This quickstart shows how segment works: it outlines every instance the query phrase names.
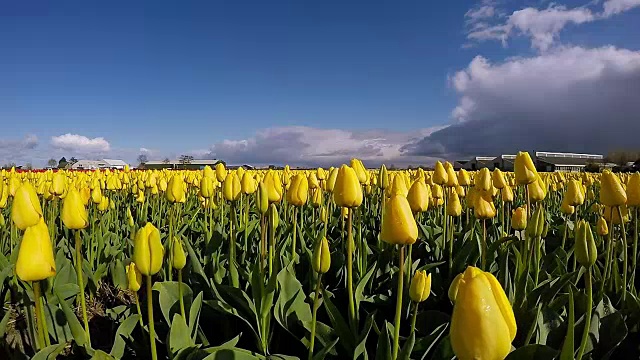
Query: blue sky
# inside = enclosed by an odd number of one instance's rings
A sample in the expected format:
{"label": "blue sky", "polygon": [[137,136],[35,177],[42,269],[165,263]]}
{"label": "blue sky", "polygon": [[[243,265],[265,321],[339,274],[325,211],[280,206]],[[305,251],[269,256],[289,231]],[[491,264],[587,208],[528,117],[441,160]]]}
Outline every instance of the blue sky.
{"label": "blue sky", "polygon": [[[517,103],[529,97],[525,88],[512,86],[523,79],[510,73],[516,64],[546,73],[535,63],[556,57],[558,63],[587,57],[606,68],[588,80],[576,74],[557,86],[570,101],[579,91],[567,90],[580,81],[591,81],[586,87],[599,88],[600,81],[610,83],[608,65],[616,72],[616,78],[633,79],[640,71],[637,66],[640,56],[640,0],[609,0],[597,2],[485,1],[414,1],[272,1],[101,2],[65,1],[29,4],[0,0],[0,123],[4,124],[0,139],[0,162],[32,162],[39,166],[52,156],[121,157],[133,162],[140,152],[152,158],[172,157],[184,153],[254,163],[337,163],[353,155],[375,162],[411,163],[474,152],[512,150],[464,146],[470,141],[456,134],[474,133],[486,121],[498,121],[503,117],[531,113],[527,107],[503,109],[495,104]],[[484,73],[472,65],[477,55],[485,61]],[[463,85],[453,82],[464,72],[471,80]],[[527,146],[545,146],[544,139],[532,144],[522,143]],[[545,94],[544,80],[537,90]],[[518,120],[512,120],[511,127],[519,128]],[[613,45],[613,53],[600,50]],[[614,102],[602,103],[603,111]],[[594,149],[601,152],[610,142]],[[552,115],[560,116],[565,110],[559,109]],[[633,106],[633,98],[623,105]]]}

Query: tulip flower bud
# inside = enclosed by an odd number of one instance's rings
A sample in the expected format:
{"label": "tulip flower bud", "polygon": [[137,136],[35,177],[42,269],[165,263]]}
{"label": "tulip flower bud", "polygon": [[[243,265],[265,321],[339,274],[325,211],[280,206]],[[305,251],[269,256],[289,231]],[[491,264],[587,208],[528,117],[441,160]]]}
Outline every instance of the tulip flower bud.
{"label": "tulip flower bud", "polygon": [[496,211],[494,203],[490,193],[484,193],[480,192],[475,199],[475,203],[473,207],[475,216],[479,219],[490,219],[496,217]]}
{"label": "tulip flower bud", "polygon": [[241,184],[235,172],[231,172],[227,174],[223,183],[223,192],[224,198],[228,201],[235,202],[240,198],[241,190]]}
{"label": "tulip flower bud", "polygon": [[538,176],[535,166],[528,152],[518,152],[514,163],[514,167],[515,177],[518,184],[523,185],[527,185],[532,183],[536,181]]}
{"label": "tulip flower bud", "polygon": [[408,201],[404,196],[398,195],[394,195],[385,203],[384,214],[380,239],[391,244],[407,245],[412,244],[416,241],[418,234],[417,225],[412,212]]}
{"label": "tulip flower bud", "polygon": [[103,196],[100,203],[97,207],[100,212],[104,212],[108,210],[110,205],[110,201],[108,197],[104,196]]}
{"label": "tulip flower bud", "polygon": [[52,179],[52,182],[49,188],[49,192],[54,195],[56,196],[60,196],[65,193],[66,185],[66,179],[62,172],[58,170],[54,175]]}
{"label": "tulip flower bud", "polygon": [[278,176],[273,170],[269,170],[265,176],[263,180],[265,186],[267,190],[269,202],[272,203],[276,203],[280,201],[282,197],[283,192],[282,185]]}
{"label": "tulip flower bud", "polygon": [[319,188],[317,188],[313,193],[312,201],[312,205],[315,209],[316,208],[320,207],[323,203],[323,194],[321,189]]}
{"label": "tulip flower bud", "polygon": [[329,270],[331,262],[331,256],[328,242],[325,236],[319,242],[318,240],[313,253],[312,262],[312,266],[315,271],[320,274],[324,274]]}
{"label": "tulip flower bud", "polygon": [[444,166],[447,174],[447,181],[445,185],[448,187],[454,187],[458,185],[458,180],[455,171],[454,172],[453,167],[450,162],[445,162]]}
{"label": "tulip flower bud", "polygon": [[567,190],[564,195],[563,201],[572,206],[578,206],[584,204],[584,195],[582,191],[581,185],[578,181],[574,179],[569,182]]}
{"label": "tulip flower bud", "polygon": [[531,218],[527,225],[526,231],[528,236],[532,238],[541,236],[544,230],[546,219],[545,220],[544,207],[542,206],[537,206],[534,212],[531,217]]}
{"label": "tulip flower bud", "polygon": [[172,267],[177,270],[180,270],[184,268],[186,264],[186,255],[184,251],[183,247],[180,241],[176,239],[173,240],[172,251],[173,254],[172,259]]}
{"label": "tulip flower bud", "polygon": [[321,181],[326,179],[327,178],[327,174],[325,170],[324,169],[319,167],[319,168],[316,169],[316,175],[317,179],[321,180]]}
{"label": "tulip flower bud", "polygon": [[269,208],[269,217],[270,225],[272,229],[276,229],[279,225],[279,221],[280,221],[278,212],[277,208],[275,204],[271,204]]}
{"label": "tulip flower bud", "polygon": [[503,189],[506,185],[507,187],[506,181],[503,174],[499,168],[495,168],[492,174],[492,182],[494,187],[499,189]]}
{"label": "tulip flower bud", "polygon": [[38,281],[46,279],[56,274],[56,266],[54,258],[53,249],[47,226],[41,217],[36,224],[27,228],[24,233],[22,241],[20,245],[15,271],[17,276],[24,281]]}
{"label": "tulip flower bud", "polygon": [[383,164],[380,169],[378,175],[378,184],[379,188],[383,189],[383,190],[389,187],[389,177],[387,169],[385,165]]}
{"label": "tulip flower bud", "polygon": [[12,195],[10,196],[15,197],[15,195],[18,189],[22,184],[20,180],[20,179],[15,176],[11,176],[9,179],[8,188],[9,186],[9,195]]}
{"label": "tulip flower bud", "polygon": [[396,195],[398,195],[406,197],[408,196],[408,192],[404,177],[401,173],[398,173],[393,179],[392,184],[389,190],[388,191],[388,196],[390,197]]}
{"label": "tulip flower bud", "polygon": [[70,187],[66,196],[63,202],[60,217],[66,227],[69,229],[77,230],[86,228],[89,224],[87,211],[78,191],[74,187]]}
{"label": "tulip flower bud", "polygon": [[461,215],[462,210],[462,206],[460,202],[459,198],[456,192],[452,191],[451,191],[448,196],[446,207],[446,211],[447,215],[454,217],[457,217]]}
{"label": "tulip flower bud", "polygon": [[227,173],[227,171],[224,164],[220,162],[215,165],[215,172],[217,180],[222,183],[226,179]]}
{"label": "tulip flower bud", "polygon": [[512,228],[515,230],[519,231],[524,230],[527,226],[527,213],[526,208],[521,206],[514,210],[512,215],[511,224]]}
{"label": "tulip flower bud", "polygon": [[338,174],[340,170],[336,168],[332,168],[329,173],[329,175],[326,184],[326,190],[329,192],[333,192],[337,179]]}
{"label": "tulip flower bud", "polygon": [[167,200],[173,203],[184,203],[186,200],[185,188],[184,181],[181,175],[175,173],[170,179],[168,183],[166,194]]}
{"label": "tulip flower bud", "polygon": [[604,205],[613,207],[616,206],[620,206],[626,204],[627,200],[626,192],[623,188],[621,183],[617,175],[608,170],[604,170],[601,177],[601,181],[600,202]]}
{"label": "tulip flower bud", "polygon": [[543,200],[546,196],[546,186],[543,180],[539,176],[536,181],[527,185],[527,188],[531,202],[537,202]]}
{"label": "tulip flower bud", "polygon": [[141,287],[142,281],[142,275],[136,266],[134,262],[131,262],[126,268],[126,273],[128,281],[128,289],[136,293]]}
{"label": "tulip flower bud", "polygon": [[428,209],[430,197],[430,191],[424,182],[417,178],[413,183],[407,195],[407,199],[409,202],[411,209],[413,213],[418,213],[427,211]]}
{"label": "tulip flower bud", "polygon": [[[308,188],[311,189],[315,189],[320,187],[320,185],[315,173],[311,173],[307,178],[306,176],[308,183]],[[305,175],[299,174],[300,175],[304,176]]]}
{"label": "tulip flower bud", "polygon": [[358,159],[353,158],[355,159],[351,159],[350,165],[351,167],[355,172],[357,176],[358,180],[361,185],[367,183],[368,181],[368,173],[362,162]]}
{"label": "tulip flower bud", "polygon": [[243,193],[248,195],[249,194],[253,194],[257,189],[256,183],[254,178],[253,177],[249,172],[245,172],[242,177],[241,182],[241,188]]}
{"label": "tulip flower bud", "polygon": [[468,172],[464,169],[460,169],[458,172],[458,181],[459,185],[464,186],[469,186],[471,183],[470,177]]}
{"label": "tulip flower bud", "polygon": [[323,204],[320,209],[320,219],[322,223],[327,223],[328,219],[328,213],[326,208]]}
{"label": "tulip flower bud", "polygon": [[456,192],[460,198],[464,198],[466,195],[466,193],[465,188],[459,185],[455,187]]}
{"label": "tulip flower bud", "polygon": [[204,176],[200,179],[200,193],[203,197],[208,199],[209,198],[213,197],[215,193],[215,189],[213,181],[213,178]]}
{"label": "tulip flower bud", "polygon": [[629,178],[626,190],[627,202],[627,206],[636,207],[640,206],[640,173],[633,173]]}
{"label": "tulip flower bud", "polygon": [[351,208],[360,206],[363,199],[362,189],[355,170],[346,165],[342,165],[338,172],[333,191],[334,201],[338,206]]}
{"label": "tulip flower bud", "polygon": [[287,201],[294,206],[300,207],[304,205],[307,201],[308,194],[309,190],[309,185],[307,177],[303,173],[298,173],[292,178],[287,194]]}
{"label": "tulip flower bud", "polygon": [[425,301],[429,297],[431,289],[431,274],[427,275],[424,270],[420,270],[415,273],[410,285],[409,293],[411,300],[417,303]]}
{"label": "tulip flower bud", "polygon": [[601,236],[605,236],[608,235],[609,232],[607,223],[603,216],[598,219],[598,220],[596,228],[597,230],[597,234]]}
{"label": "tulip flower bud", "polygon": [[440,161],[436,161],[433,177],[433,181],[435,184],[442,185],[446,184],[448,179],[448,175],[443,165]]}
{"label": "tulip flower bud", "polygon": [[160,240],[160,234],[157,228],[148,221],[145,226],[139,229],[136,234],[134,241],[134,249],[133,260],[141,273],[142,274],[148,276],[154,275],[161,270],[164,254],[164,249]]}
{"label": "tulip flower bud", "polygon": [[436,184],[435,184],[431,186],[431,194],[433,198],[438,199],[443,199],[443,190],[441,186]]}
{"label": "tulip flower bud", "polygon": [[512,190],[511,186],[507,185],[504,185],[506,186],[502,189],[501,194],[502,201],[506,203],[508,202],[509,203],[513,202],[514,198],[513,190]]}
{"label": "tulip flower bud", "polygon": [[266,214],[269,208],[269,204],[268,191],[263,181],[259,183],[259,188],[257,194],[257,206],[259,211],[262,215]]}
{"label": "tulip flower bud", "polygon": [[11,218],[16,227],[21,230],[25,230],[29,227],[36,226],[42,217],[42,211],[38,197],[34,188],[29,182],[26,182],[16,189],[11,210]]}
{"label": "tulip flower bud", "polygon": [[625,223],[626,222],[630,221],[628,214],[628,210],[626,205],[619,206],[620,211],[622,215],[622,219],[620,217],[620,215],[618,211],[618,207],[613,207],[605,205],[603,213],[604,218],[610,223],[614,225],[618,225],[622,223],[623,219]]}
{"label": "tulip flower bud", "polygon": [[499,282],[492,274],[470,266],[454,280],[456,290],[454,296],[455,300],[451,323],[450,335],[451,347],[459,360],[488,359],[496,360],[505,358],[511,350],[511,343],[516,336],[517,326],[512,308]]}
{"label": "tulip flower bud", "polygon": [[578,224],[575,237],[575,254],[577,262],[587,268],[595,264],[597,256],[597,251],[596,246],[590,225],[582,219]]}
{"label": "tulip flower bud", "polygon": [[127,208],[127,213],[128,225],[131,227],[133,227],[135,224],[130,208]]}

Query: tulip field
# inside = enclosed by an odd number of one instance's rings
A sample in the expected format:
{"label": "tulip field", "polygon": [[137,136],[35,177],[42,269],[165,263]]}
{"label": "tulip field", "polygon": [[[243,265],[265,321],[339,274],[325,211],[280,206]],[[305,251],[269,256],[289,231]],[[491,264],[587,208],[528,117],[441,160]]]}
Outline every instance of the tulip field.
{"label": "tulip field", "polygon": [[261,170],[227,169],[221,164],[201,170],[113,170],[83,171],[61,170],[33,171],[1,170],[0,175],[0,292],[3,304],[0,314],[0,359],[232,359],[459,359],[463,360],[536,359],[640,359],[640,302],[637,276],[640,173],[538,173],[527,152],[516,156],[514,172],[454,170],[450,163],[436,163],[434,171],[370,169],[357,159],[337,168]]}

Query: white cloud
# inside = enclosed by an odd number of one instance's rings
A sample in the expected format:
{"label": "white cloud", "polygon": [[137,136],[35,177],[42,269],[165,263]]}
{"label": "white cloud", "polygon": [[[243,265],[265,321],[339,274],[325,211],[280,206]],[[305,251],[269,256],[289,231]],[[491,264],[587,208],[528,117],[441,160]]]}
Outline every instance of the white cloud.
{"label": "white cloud", "polygon": [[102,137],[90,138],[81,135],[68,133],[60,136],[53,136],[51,139],[51,145],[55,148],[80,154],[87,153],[102,153],[109,152],[111,148],[109,142]]}
{"label": "white cloud", "polygon": [[640,51],[632,51],[609,46],[591,49],[578,47],[561,47],[537,56],[522,58],[512,58],[500,63],[493,63],[480,56],[475,57],[466,68],[456,73],[450,80],[452,86],[459,96],[459,103],[450,115],[458,123],[434,133],[418,142],[403,149],[409,153],[420,155],[475,154],[494,154],[525,149],[532,150],[603,152],[617,148],[638,147],[637,135],[640,131]]}
{"label": "white cloud", "polygon": [[258,132],[254,136],[239,140],[225,140],[213,145],[208,156],[221,159],[231,164],[241,164],[245,163],[254,165],[287,164],[294,166],[324,166],[337,165],[349,161],[353,156],[362,159],[367,166],[377,166],[382,163],[399,165],[420,164],[431,164],[434,158],[405,156],[400,149],[407,144],[417,140],[442,127],[411,132],[398,132],[379,130],[353,131],[334,129],[324,129],[301,126],[291,126],[265,129]]}
{"label": "white cloud", "polygon": [[540,10],[533,7],[529,7],[512,12],[505,20],[496,22],[501,16],[499,11],[494,4],[488,4],[484,2],[465,13],[467,28],[467,39],[480,42],[492,40],[501,41],[505,47],[509,38],[515,36],[524,36],[530,39],[532,48],[542,52],[547,51],[556,43],[562,30],[571,24],[577,25],[604,19],[640,6],[640,0],[607,0],[603,3],[602,12],[594,11],[588,7],[597,2],[592,2],[583,6],[572,8],[552,3],[545,9]]}
{"label": "white cloud", "polygon": [[621,13],[629,10],[635,7],[640,7],[640,0],[606,0],[603,4],[603,16],[607,17],[613,15]]}
{"label": "white cloud", "polygon": [[11,162],[21,163],[30,162],[31,160],[30,155],[37,147],[39,143],[37,136],[32,134],[27,134],[23,139],[12,139],[0,138],[0,161],[4,164]]}

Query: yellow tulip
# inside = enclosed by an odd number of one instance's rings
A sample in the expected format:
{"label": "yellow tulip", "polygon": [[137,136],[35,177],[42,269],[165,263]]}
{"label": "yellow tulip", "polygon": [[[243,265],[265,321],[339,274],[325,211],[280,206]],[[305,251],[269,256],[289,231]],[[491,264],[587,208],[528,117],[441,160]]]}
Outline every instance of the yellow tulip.
{"label": "yellow tulip", "polygon": [[324,274],[329,270],[331,263],[331,257],[329,245],[325,236],[316,244],[313,254],[312,261],[312,266],[315,271],[320,274]]}
{"label": "yellow tulip", "polygon": [[475,198],[475,202],[473,207],[475,215],[478,219],[490,219],[496,217],[496,209],[492,198],[490,193],[479,193]]}
{"label": "yellow tulip", "polygon": [[640,173],[633,173],[629,178],[626,190],[627,200],[627,205],[631,207],[636,207],[640,206]]}
{"label": "yellow tulip", "polygon": [[532,202],[537,202],[543,200],[546,196],[546,184],[543,179],[539,176],[537,180],[527,185],[527,190],[529,194],[529,197]]}
{"label": "yellow tulip", "polygon": [[404,177],[401,173],[398,173],[393,179],[391,187],[389,191],[388,190],[388,195],[389,197],[393,196],[398,195],[406,197],[408,196],[408,192]]}
{"label": "yellow tulip", "polygon": [[492,179],[493,185],[495,188],[502,189],[506,186],[507,186],[506,181],[503,174],[499,168],[495,168],[492,174]]}
{"label": "yellow tulip", "polygon": [[457,176],[459,185],[464,186],[469,186],[471,182],[469,174],[465,169],[460,169]]}
{"label": "yellow tulip", "polygon": [[521,206],[514,210],[512,214],[511,225],[514,230],[520,231],[526,229],[527,225],[527,211],[525,207]]}
{"label": "yellow tulip", "polygon": [[532,183],[536,181],[538,177],[537,171],[533,162],[528,152],[518,152],[515,160],[514,167],[515,177],[518,184],[523,185],[527,185]]}
{"label": "yellow tulip", "polygon": [[224,197],[227,201],[231,201],[233,202],[237,201],[240,197],[241,191],[241,184],[236,172],[231,172],[227,174],[223,183],[223,193]]}
{"label": "yellow tulip", "polygon": [[482,168],[476,176],[474,180],[475,180],[475,187],[479,190],[483,191],[487,191],[492,190],[492,185],[491,174],[488,168]]}
{"label": "yellow tulip", "polygon": [[109,197],[103,196],[100,203],[97,207],[99,211],[104,212],[109,209],[110,203]]}
{"label": "yellow tulip", "polygon": [[[320,185],[315,173],[311,172],[313,173],[310,173],[307,179],[308,179],[308,188],[311,189],[315,189],[320,187]],[[301,175],[303,174],[298,174]]]}
{"label": "yellow tulip", "polygon": [[9,189],[9,196],[10,194],[13,198],[14,197],[16,193],[18,188],[22,185],[22,183],[19,178],[15,177],[16,176],[11,176],[9,179],[8,185]]}
{"label": "yellow tulip", "polygon": [[167,199],[172,203],[184,203],[186,200],[185,187],[184,180],[180,174],[174,174],[170,179],[167,186],[166,195]]}
{"label": "yellow tulip", "polygon": [[227,173],[227,171],[224,164],[220,162],[215,165],[215,174],[218,181],[222,183],[226,179]]}
{"label": "yellow tulip", "polygon": [[417,225],[410,207],[408,200],[404,196],[398,195],[394,195],[386,202],[384,210],[384,215],[380,237],[382,240],[391,244],[408,245],[412,244],[416,241],[418,234]]}
{"label": "yellow tulip", "polygon": [[338,172],[333,191],[334,201],[338,206],[351,208],[360,206],[363,199],[362,189],[355,170],[346,165],[342,165]]}
{"label": "yellow tulip", "polygon": [[148,276],[154,275],[161,270],[164,254],[164,250],[160,238],[160,234],[157,228],[148,221],[145,226],[139,229],[136,234],[134,241],[134,250],[133,259],[141,274]]}
{"label": "yellow tulip", "polygon": [[575,207],[571,205],[567,202],[566,201],[562,201],[560,209],[561,212],[566,215],[572,215],[575,211]]}
{"label": "yellow tulip", "polygon": [[204,176],[200,179],[200,191],[201,195],[205,198],[208,199],[214,196],[215,192],[214,182],[212,177],[208,177]]}
{"label": "yellow tulip", "polygon": [[608,228],[607,223],[604,217],[600,217],[597,222],[596,228],[597,232],[597,234],[601,236],[605,236],[608,235],[609,231]]}
{"label": "yellow tulip", "polygon": [[264,183],[265,182],[260,182],[256,200],[258,209],[259,211],[262,215],[266,214],[269,208],[269,202],[268,191]]}
{"label": "yellow tulip", "polygon": [[241,182],[241,188],[243,193],[248,195],[249,194],[253,194],[257,189],[257,185],[254,178],[253,177],[249,172],[245,172],[242,177]]}
{"label": "yellow tulip", "polygon": [[326,190],[329,192],[333,192],[334,190],[337,179],[338,174],[340,170],[336,168],[332,168],[329,173],[329,176],[326,183]]}
{"label": "yellow tulip", "polygon": [[584,202],[584,195],[582,191],[581,185],[578,181],[574,179],[569,182],[567,190],[564,195],[563,202],[567,202],[569,205],[576,206],[582,205]]}
{"label": "yellow tulip", "polygon": [[134,262],[132,262],[126,267],[126,271],[128,282],[128,289],[136,293],[141,287],[142,279],[142,275],[137,268]]}
{"label": "yellow tulip", "polygon": [[509,202],[509,203],[514,201],[514,195],[511,186],[507,185],[505,185],[501,192],[501,197],[503,202]]}
{"label": "yellow tulip", "polygon": [[216,173],[213,171],[209,165],[206,165],[203,169],[203,177],[211,178],[212,179],[216,178],[217,181],[217,178]]}
{"label": "yellow tulip", "polygon": [[184,268],[186,264],[186,255],[184,251],[183,247],[180,241],[176,239],[173,240],[172,250],[173,254],[172,259],[172,267],[177,270],[180,270]]}
{"label": "yellow tulip", "polygon": [[604,170],[601,177],[601,182],[600,201],[603,205],[610,206],[620,206],[626,204],[627,200],[626,192],[623,188],[621,183],[617,175],[608,170]]}
{"label": "yellow tulip", "polygon": [[368,181],[368,173],[362,162],[358,159],[353,158],[355,159],[351,159],[350,165],[351,167],[355,172],[357,176],[358,180],[360,184],[366,184]]}
{"label": "yellow tulip", "polygon": [[407,195],[407,199],[409,202],[411,209],[414,213],[418,213],[427,211],[428,209],[430,197],[430,191],[426,184],[418,179],[413,182],[413,183]]}
{"label": "yellow tulip", "polygon": [[409,293],[411,300],[417,303],[424,301],[429,297],[431,289],[431,274],[427,275],[424,270],[420,270],[415,273],[410,285]]}
{"label": "yellow tulip", "polygon": [[270,203],[276,203],[280,201],[282,197],[283,192],[282,185],[278,176],[273,170],[269,170],[265,176],[263,180],[265,186],[268,191],[268,198]]}
{"label": "yellow tulip", "polygon": [[383,190],[387,188],[390,184],[389,179],[389,175],[386,166],[383,164],[380,169],[378,173],[378,184],[379,188],[383,189]]}
{"label": "yellow tulip", "polygon": [[590,225],[583,220],[580,220],[577,225],[575,240],[575,255],[578,263],[585,267],[589,267],[595,264],[597,256],[597,251],[596,246]]}
{"label": "yellow tulip", "polygon": [[445,169],[447,173],[447,179],[446,186],[449,187],[454,187],[458,185],[458,180],[453,168],[452,164],[448,162],[447,161],[444,165]]}
{"label": "yellow tulip", "polygon": [[77,230],[86,228],[89,224],[87,211],[82,200],[79,192],[74,187],[70,187],[66,196],[63,202],[60,217],[66,227],[69,229]]}
{"label": "yellow tulip", "polygon": [[22,281],[38,281],[46,279],[56,274],[56,266],[54,258],[53,249],[47,226],[41,217],[35,225],[26,228],[19,250],[18,257],[16,264],[16,274]]}
{"label": "yellow tulip", "polygon": [[66,179],[62,172],[58,170],[54,175],[52,179],[52,182],[49,188],[49,192],[54,195],[56,196],[60,196],[65,193],[66,183]]}
{"label": "yellow tulip", "polygon": [[446,184],[448,179],[448,175],[443,165],[440,161],[436,161],[433,177],[433,180],[435,184],[442,185]]}
{"label": "yellow tulip", "polygon": [[16,190],[11,210],[11,218],[16,227],[21,230],[25,230],[29,227],[34,226],[39,222],[42,217],[42,211],[40,203],[34,188],[29,182],[25,182]]}
{"label": "yellow tulip", "polygon": [[287,192],[287,201],[291,204],[295,206],[299,207],[303,206],[306,202],[308,197],[309,188],[309,184],[306,175],[299,173],[294,176],[290,184],[290,186]]}
{"label": "yellow tulip", "polygon": [[323,194],[321,189],[319,188],[313,192],[312,200],[311,202],[313,207],[316,208],[320,207],[323,203]]}
{"label": "yellow tulip", "polygon": [[[621,224],[620,214],[619,213],[617,207],[613,206],[615,207],[605,205],[603,213],[604,218],[610,223],[616,225]],[[625,204],[620,206],[620,211],[622,215],[623,222],[629,222],[630,220],[628,213],[628,210]]]}
{"label": "yellow tulip", "polygon": [[511,349],[511,343],[516,336],[517,326],[512,308],[499,282],[492,274],[471,266],[468,266],[464,273],[457,276],[451,286],[457,290],[453,294],[455,300],[451,323],[450,338],[452,349],[459,360],[502,360],[508,355]]}
{"label": "yellow tulip", "polygon": [[460,216],[462,211],[462,206],[460,202],[459,198],[456,192],[451,191],[449,194],[447,199],[446,210],[447,215],[451,216],[456,217]]}

